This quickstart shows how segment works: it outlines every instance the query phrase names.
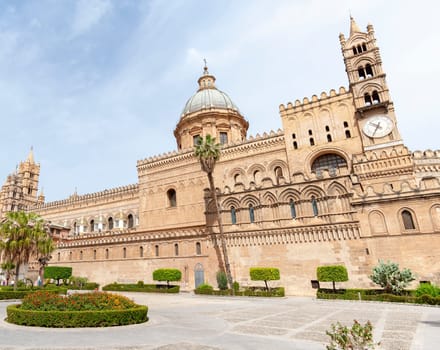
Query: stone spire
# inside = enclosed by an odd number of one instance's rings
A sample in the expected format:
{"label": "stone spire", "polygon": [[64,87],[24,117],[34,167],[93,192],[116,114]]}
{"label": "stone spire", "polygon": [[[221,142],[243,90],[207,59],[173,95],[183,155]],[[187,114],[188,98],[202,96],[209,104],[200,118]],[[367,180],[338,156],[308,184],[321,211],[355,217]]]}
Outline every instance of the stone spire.
{"label": "stone spire", "polygon": [[31,164],[35,164],[33,151],[33,147],[32,145],[26,161]]}
{"label": "stone spire", "polygon": [[358,33],[362,32],[361,30],[352,16],[350,16],[350,35],[351,37],[354,33]]}

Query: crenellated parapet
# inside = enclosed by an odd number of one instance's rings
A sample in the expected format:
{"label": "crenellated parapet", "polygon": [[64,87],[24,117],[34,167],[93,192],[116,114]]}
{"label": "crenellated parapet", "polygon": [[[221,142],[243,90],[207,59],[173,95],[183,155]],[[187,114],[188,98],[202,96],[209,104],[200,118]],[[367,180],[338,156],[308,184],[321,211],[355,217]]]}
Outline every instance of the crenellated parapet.
{"label": "crenellated parapet", "polygon": [[139,189],[138,184],[130,184],[130,185],[118,187],[97,192],[81,195],[75,193],[68,198],[63,200],[54,201],[50,202],[37,204],[32,209],[40,211],[59,208],[72,205],[88,204],[100,202],[106,202],[113,199],[120,199],[121,196],[124,197],[130,196],[133,197],[138,195],[138,191]]}
{"label": "crenellated parapet", "polygon": [[429,176],[433,176],[437,177],[440,176],[440,150],[428,150],[424,151],[414,151],[412,154],[413,159],[415,168],[416,175]]}
{"label": "crenellated parapet", "polygon": [[[258,134],[255,136],[248,136],[245,140],[237,142],[232,142],[226,145],[222,149],[221,159],[229,159],[242,157],[243,153],[247,155],[255,150],[260,151],[265,148],[270,148],[276,145],[282,147],[284,143],[284,135],[283,131],[279,129],[278,131],[271,131],[268,133],[264,132],[262,135]],[[145,173],[148,169],[157,168],[174,168],[177,164],[180,165],[190,164],[197,161],[193,154],[195,150],[191,149],[186,149],[186,150],[170,152],[147,158],[143,160],[139,160],[137,163],[138,174],[141,175]]]}
{"label": "crenellated parapet", "polygon": [[280,113],[282,118],[293,117],[309,110],[322,107],[336,103],[336,102],[351,98],[351,94],[344,87],[340,87],[337,93],[334,89],[330,89],[329,93],[321,92],[320,97],[316,95],[312,95],[310,99],[308,97],[304,97],[302,101],[297,99],[295,103],[289,102],[286,106],[282,103],[279,107]]}
{"label": "crenellated parapet", "polygon": [[358,155],[353,155],[353,171],[358,177],[362,182],[362,180],[392,176],[408,175],[413,173],[414,167],[413,159],[411,154],[406,147],[402,146],[400,147],[379,149],[377,150],[367,151]]}

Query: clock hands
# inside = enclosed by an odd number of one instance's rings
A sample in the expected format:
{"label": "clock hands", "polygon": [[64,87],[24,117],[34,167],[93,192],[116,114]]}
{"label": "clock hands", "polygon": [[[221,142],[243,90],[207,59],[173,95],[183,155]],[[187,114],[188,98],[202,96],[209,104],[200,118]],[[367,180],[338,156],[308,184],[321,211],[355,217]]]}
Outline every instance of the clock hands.
{"label": "clock hands", "polygon": [[375,128],[374,131],[372,135],[374,136],[375,134],[378,130],[379,129],[381,129],[380,122],[380,121],[376,124],[375,124],[371,122],[372,125],[376,127]]}

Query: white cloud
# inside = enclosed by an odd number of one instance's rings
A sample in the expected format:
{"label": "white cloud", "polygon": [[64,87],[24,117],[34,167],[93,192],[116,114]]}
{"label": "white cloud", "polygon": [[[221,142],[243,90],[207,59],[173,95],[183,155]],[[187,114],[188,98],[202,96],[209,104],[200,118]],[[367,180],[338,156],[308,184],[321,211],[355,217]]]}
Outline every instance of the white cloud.
{"label": "white cloud", "polygon": [[75,11],[75,15],[73,20],[72,29],[72,33],[74,37],[82,34],[86,32],[96,24],[107,14],[112,10],[112,3],[108,0],[79,0],[77,4]]}

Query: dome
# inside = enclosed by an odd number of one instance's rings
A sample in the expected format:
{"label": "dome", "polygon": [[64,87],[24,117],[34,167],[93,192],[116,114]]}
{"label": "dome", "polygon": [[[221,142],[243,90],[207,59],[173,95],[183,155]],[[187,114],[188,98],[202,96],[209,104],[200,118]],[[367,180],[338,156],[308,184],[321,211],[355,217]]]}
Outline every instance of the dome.
{"label": "dome", "polygon": [[196,112],[201,110],[214,108],[217,109],[230,109],[238,111],[237,107],[227,94],[215,88],[207,88],[198,91],[188,100],[182,112],[183,115],[190,113]]}
{"label": "dome", "polygon": [[198,80],[199,88],[197,92],[187,101],[182,112],[182,117],[188,114],[204,110],[215,109],[225,109],[239,112],[237,106],[235,105],[227,94],[217,89],[215,85],[215,77],[209,73],[207,68],[205,65],[203,75]]}

